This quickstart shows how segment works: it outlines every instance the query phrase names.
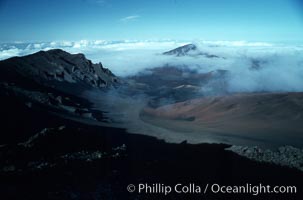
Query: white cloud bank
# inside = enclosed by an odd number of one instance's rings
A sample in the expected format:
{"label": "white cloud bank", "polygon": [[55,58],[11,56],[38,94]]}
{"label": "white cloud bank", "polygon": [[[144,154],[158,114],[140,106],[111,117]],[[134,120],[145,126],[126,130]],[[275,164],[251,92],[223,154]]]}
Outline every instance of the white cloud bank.
{"label": "white cloud bank", "polygon": [[[20,43],[0,44],[0,60],[15,56],[20,56],[30,54],[42,50],[47,50],[55,48],[60,48],[72,53],[84,53],[86,57],[94,62],[101,62],[116,74],[122,76],[134,74],[143,69],[161,66],[168,64],[178,66],[185,65],[191,68],[197,69],[201,72],[206,72],[221,69],[230,71],[228,80],[229,90],[237,92],[268,91],[303,91],[303,45],[297,45],[274,44],[261,42],[233,41],[196,41],[195,43],[201,51],[220,56],[222,58],[207,58],[202,56],[194,57],[177,57],[160,55],[161,53],[191,42],[185,41],[163,40],[153,40],[137,41],[133,40],[115,41],[96,40],[94,41],[82,40],[80,41],[59,41],[39,43]],[[257,63],[257,69],[251,67]]]}

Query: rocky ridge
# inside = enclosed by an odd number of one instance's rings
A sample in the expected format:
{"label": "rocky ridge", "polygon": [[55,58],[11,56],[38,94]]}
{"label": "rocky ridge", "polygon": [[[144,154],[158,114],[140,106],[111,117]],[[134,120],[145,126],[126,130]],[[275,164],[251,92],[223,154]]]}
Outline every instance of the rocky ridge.
{"label": "rocky ridge", "polygon": [[276,150],[265,149],[265,150],[255,146],[256,147],[236,146],[235,145],[228,148],[226,149],[233,152],[234,152],[240,155],[256,161],[269,163],[276,164],[281,166],[285,166],[298,169],[302,171],[303,171],[303,149],[296,148],[292,146],[284,146],[280,147]]}
{"label": "rocky ridge", "polygon": [[1,81],[5,80],[10,83],[20,83],[20,80],[25,81],[33,81],[41,85],[63,90],[62,83],[73,84],[74,87],[79,86],[87,88],[91,87],[96,88],[104,88],[116,85],[119,81],[117,77],[108,69],[103,67],[102,63],[94,64],[82,54],[71,54],[60,49],[53,49],[48,51],[41,51],[27,56],[19,57],[14,57],[0,62]]}

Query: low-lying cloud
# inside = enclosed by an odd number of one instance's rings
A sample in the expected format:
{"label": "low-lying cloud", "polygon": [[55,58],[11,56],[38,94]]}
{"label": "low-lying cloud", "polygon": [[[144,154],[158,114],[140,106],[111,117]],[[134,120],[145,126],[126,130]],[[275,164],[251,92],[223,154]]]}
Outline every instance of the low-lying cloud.
{"label": "low-lying cloud", "polygon": [[163,40],[131,41],[111,41],[97,40],[93,41],[83,40],[81,41],[42,42],[40,43],[20,43],[0,44],[0,60],[15,56],[20,56],[30,54],[42,50],[46,50],[56,48],[60,48],[72,53],[84,53],[86,57],[94,62],[102,62],[105,67],[107,67],[119,76],[125,76],[135,74],[148,68],[159,67],[169,64],[171,66],[185,66],[197,70],[201,73],[205,73],[217,70],[228,70],[229,74],[227,82],[229,92],[258,92],[262,91],[283,92],[303,92],[303,45],[290,45],[259,42],[233,41],[201,41],[195,42],[201,52],[219,56],[219,58],[210,58],[203,56],[189,56],[179,57],[163,55],[161,53],[192,42],[186,41]]}

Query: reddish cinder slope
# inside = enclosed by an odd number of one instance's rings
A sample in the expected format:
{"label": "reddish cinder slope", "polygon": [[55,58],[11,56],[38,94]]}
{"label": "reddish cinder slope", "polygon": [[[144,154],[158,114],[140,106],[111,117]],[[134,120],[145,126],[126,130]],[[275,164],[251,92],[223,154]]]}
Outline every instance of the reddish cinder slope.
{"label": "reddish cinder slope", "polygon": [[220,132],[232,132],[233,134],[242,133],[262,133],[260,132],[271,133],[274,131],[288,133],[298,133],[303,131],[303,93],[255,93],[253,94],[238,94],[227,96],[201,98],[164,106],[155,109],[149,108],[145,108],[141,114],[141,118],[147,122],[170,129],[185,131],[189,131],[210,130]]}

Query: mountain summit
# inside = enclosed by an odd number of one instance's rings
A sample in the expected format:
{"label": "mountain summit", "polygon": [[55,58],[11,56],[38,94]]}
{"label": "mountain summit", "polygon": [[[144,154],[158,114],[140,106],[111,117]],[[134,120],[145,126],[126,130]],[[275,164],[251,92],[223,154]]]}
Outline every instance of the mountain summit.
{"label": "mountain summit", "polygon": [[188,44],[183,46],[182,46],[169,51],[163,53],[163,55],[167,55],[180,57],[187,56],[203,56],[209,58],[219,58],[219,56],[210,54],[209,53],[200,51],[196,45],[192,44]]}
{"label": "mountain summit", "polygon": [[181,56],[185,56],[192,52],[197,50],[198,49],[196,45],[192,44],[188,44],[177,48],[163,53],[163,55],[170,55]]}

